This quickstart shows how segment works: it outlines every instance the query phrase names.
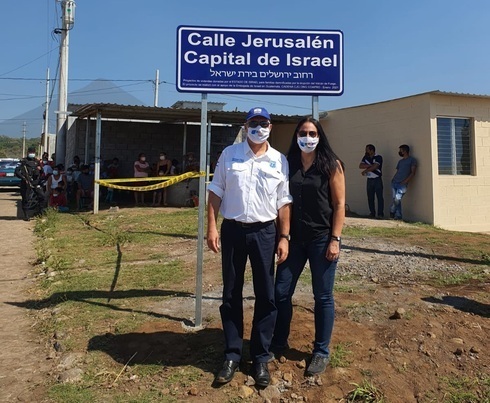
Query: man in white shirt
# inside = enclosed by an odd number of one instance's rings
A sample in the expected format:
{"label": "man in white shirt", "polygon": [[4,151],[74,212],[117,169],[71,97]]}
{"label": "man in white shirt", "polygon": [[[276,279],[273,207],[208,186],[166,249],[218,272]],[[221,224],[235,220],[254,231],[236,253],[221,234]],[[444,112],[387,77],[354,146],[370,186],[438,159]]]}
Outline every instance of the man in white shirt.
{"label": "man in white shirt", "polygon": [[242,295],[246,262],[249,257],[252,270],[255,299],[254,315],[250,343],[250,353],[253,363],[252,374],[257,385],[264,387],[270,383],[270,376],[267,364],[270,356],[269,350],[277,313],[274,298],[274,255],[277,254],[277,264],[283,262],[287,258],[289,247],[290,205],[292,198],[289,192],[288,165],[286,157],[271,147],[267,140],[272,127],[269,113],[264,108],[256,107],[249,110],[244,128],[247,133],[247,141],[227,147],[222,153],[217,163],[212,182],[209,186],[207,243],[210,249],[217,253],[220,249],[217,225],[218,212],[222,213],[221,238],[223,286],[222,304],[220,310],[225,338],[225,360],[222,368],[216,378],[216,382],[223,384],[231,381],[242,357],[243,339],[243,299]]}

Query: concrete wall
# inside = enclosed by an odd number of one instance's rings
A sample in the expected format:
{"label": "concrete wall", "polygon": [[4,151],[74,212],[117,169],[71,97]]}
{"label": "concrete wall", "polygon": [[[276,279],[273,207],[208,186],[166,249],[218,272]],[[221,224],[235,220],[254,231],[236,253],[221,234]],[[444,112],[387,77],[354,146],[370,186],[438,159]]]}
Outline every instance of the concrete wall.
{"label": "concrete wall", "polygon": [[[276,149],[285,155],[286,155],[289,149],[296,124],[283,124],[279,125],[273,123],[273,128],[271,134],[270,140],[270,144]],[[273,122],[273,116],[272,119]]]}
{"label": "concrete wall", "polygon": [[418,163],[416,176],[411,182],[402,203],[404,219],[411,221],[420,221],[429,223],[433,221],[432,177],[430,107],[429,94],[380,103],[330,111],[328,117],[321,121],[332,147],[345,164],[346,186],[346,203],[352,212],[362,215],[369,215],[366,192],[366,178],[361,175],[361,171],[358,167],[368,143],[376,146],[376,152],[384,158],[383,170],[385,207],[384,211],[385,217],[389,216],[389,209],[391,202],[391,180],[396,171],[396,165],[399,160],[398,149],[401,144],[408,144],[411,149],[411,155],[417,159]]}
{"label": "concrete wall", "polygon": [[[432,150],[434,185],[434,201],[435,207],[434,224],[446,229],[462,231],[477,231],[486,232],[490,231],[490,100],[485,98],[442,95],[431,95],[431,126],[434,134],[432,140]],[[473,175],[438,175],[437,136],[437,117],[469,118],[473,120]]]}

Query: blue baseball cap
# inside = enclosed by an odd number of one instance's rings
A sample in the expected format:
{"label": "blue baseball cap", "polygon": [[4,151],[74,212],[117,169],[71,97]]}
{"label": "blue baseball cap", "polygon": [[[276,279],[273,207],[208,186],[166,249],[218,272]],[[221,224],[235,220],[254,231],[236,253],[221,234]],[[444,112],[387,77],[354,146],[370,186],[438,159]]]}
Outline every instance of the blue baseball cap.
{"label": "blue baseball cap", "polygon": [[260,107],[251,108],[247,115],[246,120],[247,121],[253,118],[253,117],[260,116],[265,118],[270,121],[270,116],[268,112],[265,108]]}

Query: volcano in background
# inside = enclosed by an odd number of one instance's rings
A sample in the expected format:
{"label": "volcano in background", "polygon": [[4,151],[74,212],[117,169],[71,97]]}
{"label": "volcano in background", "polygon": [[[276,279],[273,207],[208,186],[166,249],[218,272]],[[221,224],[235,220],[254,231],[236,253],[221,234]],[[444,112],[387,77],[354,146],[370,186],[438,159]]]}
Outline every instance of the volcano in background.
{"label": "volcano in background", "polygon": [[[145,106],[146,104],[121,88],[112,82],[100,79],[92,82],[86,86],[73,92],[69,92],[68,99],[68,104],[110,103],[124,105],[132,105]],[[0,124],[0,135],[16,138],[23,137],[23,123],[26,122],[26,137],[31,138],[40,136],[43,131],[44,119],[43,121],[44,109],[43,105],[9,119],[3,120]],[[48,123],[49,127],[49,133],[55,133],[56,129],[56,116],[55,111],[58,110],[58,98],[53,98],[50,104],[49,117]]]}

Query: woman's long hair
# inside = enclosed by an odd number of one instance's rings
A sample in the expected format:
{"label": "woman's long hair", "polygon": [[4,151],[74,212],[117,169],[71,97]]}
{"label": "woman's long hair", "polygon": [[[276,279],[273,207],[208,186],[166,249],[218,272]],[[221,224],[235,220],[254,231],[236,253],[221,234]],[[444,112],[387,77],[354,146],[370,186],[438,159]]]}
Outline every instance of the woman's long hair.
{"label": "woman's long hair", "polygon": [[332,173],[339,168],[338,161],[339,161],[343,171],[344,169],[344,164],[331,148],[325,133],[320,123],[315,119],[311,117],[306,117],[299,121],[294,131],[290,147],[287,156],[288,161],[290,165],[301,164],[301,150],[297,143],[297,134],[303,124],[309,122],[314,124],[319,137],[319,142],[315,150],[316,154],[315,160],[314,162],[317,168],[321,173],[330,177]]}

